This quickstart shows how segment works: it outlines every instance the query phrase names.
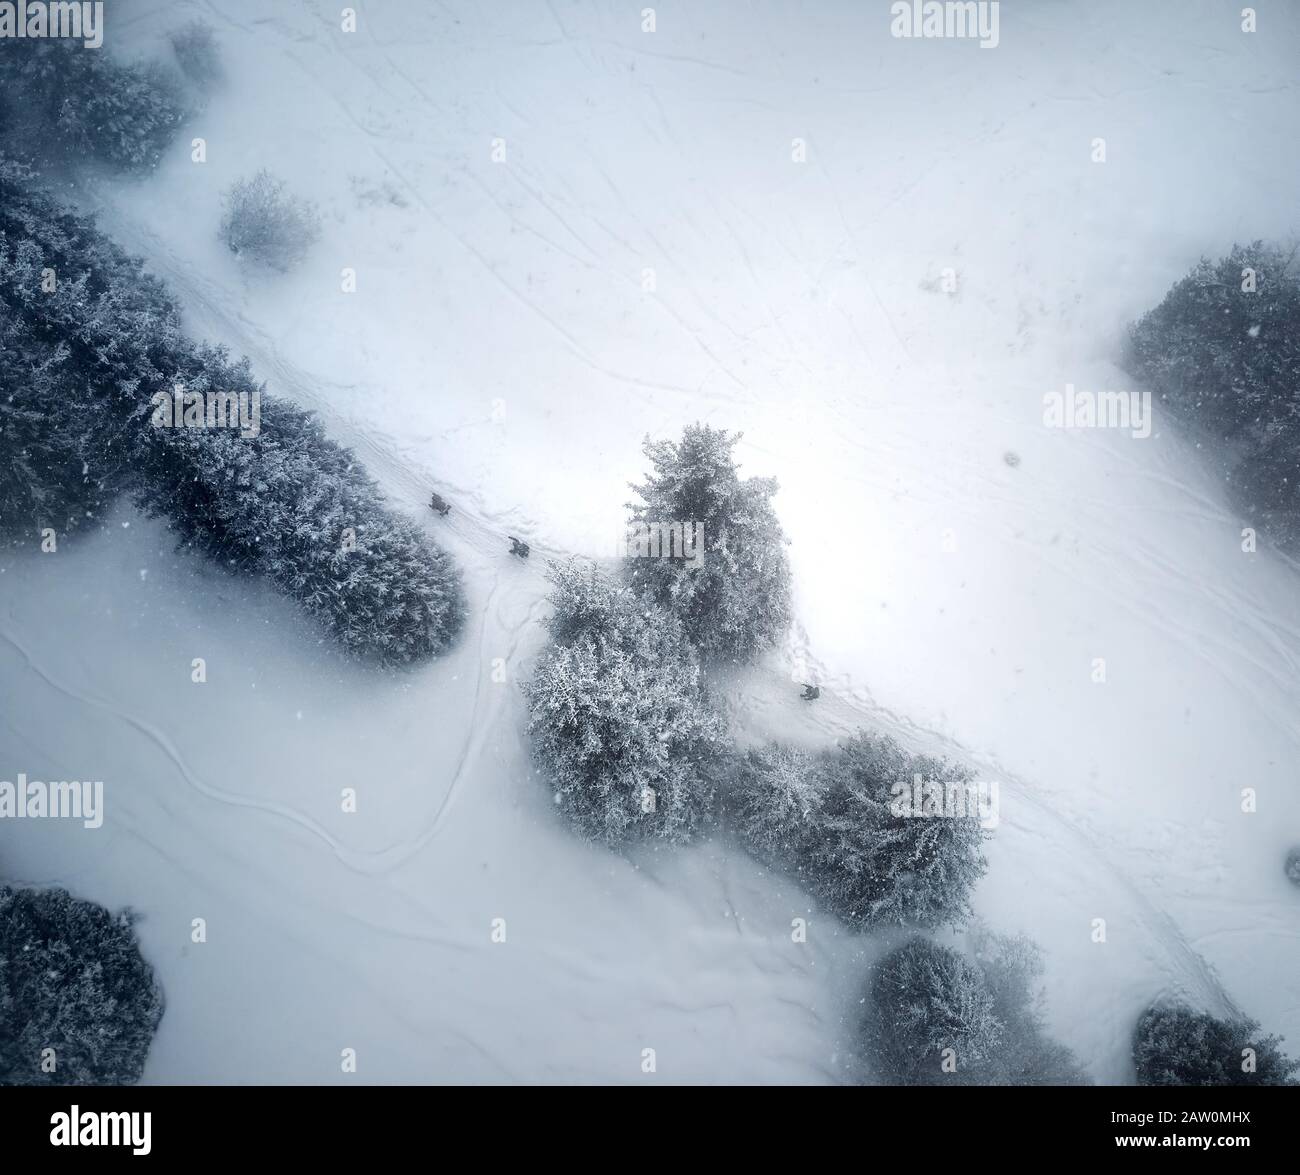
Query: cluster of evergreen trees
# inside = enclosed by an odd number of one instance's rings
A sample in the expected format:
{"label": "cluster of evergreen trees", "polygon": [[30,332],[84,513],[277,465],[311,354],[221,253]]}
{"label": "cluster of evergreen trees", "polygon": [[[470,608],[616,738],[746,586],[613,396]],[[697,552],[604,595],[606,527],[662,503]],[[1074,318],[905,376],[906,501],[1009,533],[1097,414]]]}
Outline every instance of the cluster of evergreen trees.
{"label": "cluster of evergreen trees", "polygon": [[913,938],[884,957],[874,969],[869,982],[862,1028],[864,1049],[879,1078],[893,1085],[1074,1085],[1090,1083],[1071,1051],[1046,1036],[1042,1015],[1041,955],[1036,945],[1023,936],[998,936],[979,926],[972,932],[970,956],[922,937]]}
{"label": "cluster of evergreen trees", "polygon": [[[1072,1085],[1088,1083],[1088,1077],[1069,1049],[1048,1037],[1043,1018],[1042,959],[1038,947],[1024,936],[1001,936],[976,923],[968,932],[966,953],[918,936],[889,952],[873,967],[864,996],[865,1012],[861,1025],[862,1051],[881,1081],[905,1085]],[[1132,1054],[1138,1085],[1205,1086],[1299,1084],[1300,1062],[1285,1055],[1280,1036],[1260,1034],[1260,1024],[1248,1018],[1221,1019],[1176,1003],[1159,1003],[1147,1009],[1138,1020],[1132,1040]]]}
{"label": "cluster of evergreen trees", "polygon": [[129,1084],[139,1080],[164,1007],[162,993],[150,965],[142,958],[129,911],[114,915],[98,904],[73,897],[62,889],[26,889],[0,885],[0,1084],[42,1085]]}
{"label": "cluster of evergreen trees", "polygon": [[[312,415],[264,393],[245,361],[235,362],[221,349],[196,345],[184,335],[177,306],[163,285],[100,233],[90,219],[71,212],[40,192],[20,165],[0,161],[0,298],[5,346],[0,355],[0,526],[9,534],[35,535],[41,528],[70,529],[119,489],[130,489],[145,509],[166,519],[182,540],[233,570],[263,575],[320,621],[351,654],[395,666],[441,653],[461,628],[465,606],[458,576],[446,553],[431,545],[415,525],[388,512],[376,487],[349,451],[327,439]],[[261,420],[256,437],[230,428],[165,428],[152,425],[155,393],[170,395],[179,384],[188,392],[259,393]]]}
{"label": "cluster of evergreen trees", "polygon": [[1236,248],[1218,261],[1203,260],[1171,289],[1163,301],[1132,326],[1127,357],[1129,370],[1153,389],[1162,405],[1191,430],[1225,478],[1235,504],[1249,524],[1281,546],[1294,548],[1300,540],[1300,275],[1293,252],[1258,242]]}
{"label": "cluster of evergreen trees", "polygon": [[557,803],[583,835],[612,844],[649,836],[684,842],[714,821],[716,784],[724,771],[729,747],[725,726],[710,699],[705,678],[711,661],[745,661],[781,640],[790,618],[790,578],[784,535],[769,501],[778,488],[774,479],[741,479],[732,454],[740,435],[702,425],[687,426],[680,443],[645,441],[652,471],[631,508],[631,525],[698,536],[689,551],[671,543],[648,558],[628,557],[614,576],[573,563],[552,568],[552,643],[544,652],[527,691],[535,756],[556,789]]}
{"label": "cluster of evergreen trees", "polygon": [[701,550],[665,547],[651,557],[628,556],[615,576],[573,562],[553,568],[551,641],[526,689],[534,754],[555,791],[557,804],[583,835],[611,845],[648,836],[683,842],[715,823],[721,801],[743,843],[761,858],[798,876],[829,909],[856,927],[895,924],[934,925],[966,917],[972,887],[985,868],[977,818],[907,819],[890,809],[895,786],[919,774],[929,781],[966,783],[970,774],[939,760],[908,755],[888,739],[860,736],[820,756],[776,746],[737,756],[706,686],[710,665],[748,661],[783,638],[791,616],[790,574],[783,533],[771,506],[774,479],[741,479],[733,459],[738,436],[702,425],[687,427],[680,443],[645,442],[652,470],[630,511],[633,532],[677,523],[695,536]]}

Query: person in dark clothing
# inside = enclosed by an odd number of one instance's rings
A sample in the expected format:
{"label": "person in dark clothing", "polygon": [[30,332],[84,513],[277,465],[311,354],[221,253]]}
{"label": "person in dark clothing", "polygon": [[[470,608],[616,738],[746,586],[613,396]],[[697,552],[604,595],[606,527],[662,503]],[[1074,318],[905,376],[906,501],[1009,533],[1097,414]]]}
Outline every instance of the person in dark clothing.
{"label": "person in dark clothing", "polygon": [[528,544],[512,536],[508,536],[511,543],[511,549],[510,553],[523,559],[527,559],[530,552],[530,548]]}
{"label": "person in dark clothing", "polygon": [[430,503],[430,508],[439,514],[440,516],[444,517],[450,512],[451,506],[438,493],[434,492],[431,496]]}
{"label": "person in dark clothing", "polygon": [[804,700],[816,700],[820,695],[820,687],[806,683],[804,683],[801,698]]}

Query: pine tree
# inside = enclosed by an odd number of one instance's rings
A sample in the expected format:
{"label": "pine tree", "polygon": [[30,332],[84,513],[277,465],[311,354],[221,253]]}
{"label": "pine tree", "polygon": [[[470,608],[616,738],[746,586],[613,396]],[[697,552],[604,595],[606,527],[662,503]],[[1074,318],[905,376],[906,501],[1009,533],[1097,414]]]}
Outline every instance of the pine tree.
{"label": "pine tree", "polygon": [[798,867],[799,852],[822,816],[824,786],[820,773],[821,761],[818,756],[800,749],[773,743],[763,747],[752,749],[740,760],[728,797],[728,808],[734,828],[741,839],[761,860]]}
{"label": "pine tree", "polygon": [[1024,936],[998,936],[977,925],[971,937],[972,958],[923,938],[915,938],[890,953],[876,966],[869,984],[863,1027],[863,1046],[880,1079],[897,1084],[1024,1085],[1087,1085],[1088,1077],[1069,1050],[1046,1035],[1042,1013],[1041,952]]}
{"label": "pine tree", "polygon": [[693,534],[702,534],[702,562],[661,550],[660,557],[629,559],[625,567],[631,583],[680,618],[689,637],[705,656],[746,660],[780,640],[791,619],[790,570],[784,547],[786,540],[770,502],[778,487],[774,478],[739,478],[732,451],[742,436],[699,424],[685,428],[681,443],[645,441],[644,450],[654,469],[643,484],[632,486],[643,502],[629,503],[632,525],[658,535],[663,527],[691,527]]}
{"label": "pine tree", "polygon": [[70,372],[66,345],[34,337],[20,318],[6,314],[0,317],[0,537],[33,541],[48,527],[61,536],[78,528],[111,500],[123,481],[121,446],[86,390]]}
{"label": "pine tree", "polygon": [[[245,361],[233,362],[223,348],[196,346],[183,333],[178,309],[164,286],[98,232],[90,219],[72,214],[35,190],[21,168],[0,162],[0,304],[34,339],[64,348],[58,370],[78,395],[45,404],[53,436],[75,435],[81,420],[97,419],[112,442],[104,461],[120,452],[135,497],[146,510],[164,518],[184,543],[218,560],[230,570],[263,575],[320,621],[351,654],[387,665],[405,665],[438,654],[451,643],[463,625],[464,603],[460,580],[448,556],[429,542],[415,525],[388,512],[373,481],[349,451],[328,440],[311,414],[265,393]],[[260,396],[260,425],[256,436],[226,427],[192,428],[154,427],[155,394],[171,395],[178,384],[191,393]],[[22,475],[29,496],[47,491]],[[23,433],[16,431],[13,452],[22,453]]]}
{"label": "pine tree", "polygon": [[[985,835],[967,789],[972,773],[945,761],[906,753],[891,739],[861,734],[829,752],[812,754],[777,745],[750,752],[737,767],[728,793],[728,806],[739,838],[761,859],[790,870],[832,912],[857,928],[891,925],[934,926],[968,917],[970,893],[986,867],[980,848]],[[917,775],[927,784],[962,796],[962,808],[931,815],[896,814],[897,785],[905,786],[909,799]]]}
{"label": "pine tree", "polygon": [[610,845],[644,837],[687,842],[709,822],[715,790],[711,767],[725,747],[725,726],[707,701],[696,656],[675,618],[594,569],[572,561],[551,568],[553,615],[548,625],[553,642],[542,655],[526,691],[531,717],[529,729],[536,759],[554,789],[557,804],[584,836]]}
{"label": "pine tree", "polygon": [[994,1012],[993,999],[978,969],[959,952],[917,936],[888,954],[874,969],[864,1025],[864,1044],[879,1077],[886,1083],[907,1085],[954,1084],[982,1084],[981,1077],[1001,1042],[1003,1030]]}
{"label": "pine tree", "polygon": [[1215,262],[1204,259],[1131,329],[1127,367],[1154,390],[1161,406],[1188,427],[1226,482],[1234,505],[1259,533],[1284,548],[1300,545],[1300,269],[1293,253],[1256,241]]}
{"label": "pine tree", "polygon": [[74,898],[62,889],[20,889],[0,886],[0,1084],[46,1085],[127,1084],[139,1081],[163,1008],[163,995],[150,965],[141,956],[130,913],[113,914],[95,903]]}
{"label": "pine tree", "polygon": [[963,787],[973,779],[969,770],[926,756],[910,756],[889,738],[860,734],[824,760],[824,793],[818,818],[803,841],[800,854],[801,872],[819,899],[853,926],[906,925],[931,926],[962,919],[969,913],[969,895],[986,867],[980,848],[985,835],[975,815],[899,816],[892,811],[896,785],[910,783],[918,774],[925,782]]}
{"label": "pine tree", "polygon": [[1070,1050],[1047,1035],[1043,1009],[1044,997],[1041,981],[1044,969],[1041,949],[1025,935],[1004,936],[995,934],[979,923],[972,928],[968,939],[970,952],[993,1002],[993,1013],[1002,1027],[1000,1046],[980,1074],[982,1083],[1025,1086],[1090,1084],[1089,1078]]}
{"label": "pine tree", "polygon": [[1299,1085],[1293,1075],[1300,1070],[1300,1060],[1293,1060],[1281,1051],[1282,1038],[1276,1035],[1258,1036],[1260,1024],[1248,1018],[1227,1021],[1179,1004],[1159,1004],[1145,1010],[1136,1025],[1133,1042],[1133,1057],[1139,1085],[1204,1086],[1260,1085]]}
{"label": "pine tree", "polygon": [[74,39],[47,38],[23,40],[19,51],[0,54],[0,147],[11,157],[35,164],[64,164],[92,157],[123,170],[143,170],[156,166],[189,111],[178,80],[159,64],[137,65],[124,63],[102,50],[89,51]]}
{"label": "pine tree", "polygon": [[1233,437],[1279,422],[1292,431],[1300,414],[1300,281],[1290,254],[1258,241],[1248,246],[1235,246],[1228,256],[1214,262],[1204,259],[1131,329],[1129,368],[1153,388],[1162,404],[1180,418],[1219,438]]}

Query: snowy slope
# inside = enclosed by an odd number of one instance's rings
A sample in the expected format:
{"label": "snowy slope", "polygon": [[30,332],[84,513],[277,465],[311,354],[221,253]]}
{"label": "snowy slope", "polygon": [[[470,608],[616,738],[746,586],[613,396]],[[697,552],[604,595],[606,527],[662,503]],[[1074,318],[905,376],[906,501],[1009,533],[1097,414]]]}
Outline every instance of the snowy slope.
{"label": "snowy slope", "polygon": [[[1220,1012],[1236,1004],[1300,1047],[1300,903],[1280,872],[1284,847],[1300,840],[1297,570],[1271,553],[1243,554],[1238,520],[1185,445],[1158,423],[1151,439],[1043,428],[1044,392],[1127,387],[1112,361],[1122,328],[1204,252],[1295,230],[1298,12],[1275,5],[1250,37],[1230,4],[1003,5],[1000,48],[891,39],[887,4],[658,5],[656,32],[640,31],[640,5],[367,3],[350,35],[328,5],[126,4],[119,35],[143,53],[194,12],[218,27],[231,77],[158,174],[137,185],[94,181],[75,195],[174,286],[196,332],[247,352],[273,389],[318,410],[402,507],[417,515],[430,487],[456,503],[450,519],[426,523],[467,568],[473,618],[453,656],[408,678],[377,678],[339,662],[283,603],[172,554],[167,537],[124,510],[102,534],[50,556],[3,556],[0,675],[8,687],[0,745],[17,770],[102,774],[110,807],[105,829],[0,830],[7,872],[135,906],[170,999],[148,1080],[339,1080],[338,1049],[358,1047],[361,1080],[638,1080],[645,1046],[666,1080],[848,1080],[860,976],[881,943],[849,937],[814,912],[809,944],[789,942],[809,899],[720,844],[624,859],[574,843],[529,772],[516,684],[540,638],[541,572],[504,557],[507,531],[546,552],[612,555],[642,434],[671,435],[695,418],[745,430],[746,472],[778,475],[802,625],[785,654],[731,686],[731,710],[748,733],[825,742],[865,722],[968,760],[1002,784],[1002,817],[977,905],[995,928],[1027,931],[1046,948],[1052,1025],[1102,1082],[1127,1081],[1126,1036],[1140,1006],[1167,989]],[[214,239],[222,190],[261,165],[321,201],[327,231],[302,271],[271,281],[247,276]],[[817,707],[802,706],[787,682],[816,678],[827,687]],[[190,918],[209,918],[209,943],[190,945]],[[359,812],[339,813],[339,788],[359,788]],[[189,683],[193,656],[209,659],[208,684]],[[190,163],[189,137],[207,139],[208,163]],[[1239,811],[1245,786],[1258,789],[1259,813]],[[1093,137],[1107,138],[1107,163],[1090,162]]]}

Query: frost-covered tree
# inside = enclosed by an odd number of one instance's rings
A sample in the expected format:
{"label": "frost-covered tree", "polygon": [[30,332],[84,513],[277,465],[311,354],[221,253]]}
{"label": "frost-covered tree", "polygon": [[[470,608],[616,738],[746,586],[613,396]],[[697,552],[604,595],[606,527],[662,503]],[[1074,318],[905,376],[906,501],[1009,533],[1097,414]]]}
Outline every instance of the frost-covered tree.
{"label": "frost-covered tree", "polygon": [[1256,241],[1248,246],[1235,246],[1229,255],[1215,262],[1204,259],[1169,291],[1164,300],[1132,327],[1126,364],[1131,372],[1154,390],[1162,406],[1192,429],[1226,480],[1235,506],[1255,529],[1283,547],[1300,543],[1300,269],[1294,252]]}
{"label": "frost-covered tree", "polygon": [[73,897],[61,889],[20,889],[0,886],[0,1084],[44,1085],[127,1084],[139,1081],[163,1008],[163,995],[150,965],[142,958],[129,912],[114,915],[98,904]]}
{"label": "frost-covered tree", "polygon": [[572,561],[551,568],[553,615],[548,623],[553,642],[542,654],[531,682],[525,688],[531,718],[529,728],[536,760],[554,791],[557,804],[584,836],[611,845],[648,836],[673,841],[687,841],[710,820],[714,793],[713,765],[725,747],[725,727],[705,696],[697,657],[676,618],[594,568]]}
{"label": "frost-covered tree", "polygon": [[[325,625],[349,653],[385,664],[404,665],[442,652],[464,623],[463,592],[452,562],[412,524],[389,512],[374,484],[349,451],[328,440],[312,416],[286,401],[264,394],[245,361],[233,362],[223,349],[197,346],[184,335],[177,308],[164,286],[100,234],[89,219],[72,214],[31,187],[20,168],[0,163],[0,305],[39,339],[58,339],[64,348],[60,376],[89,395],[88,408],[110,433],[129,471],[130,487],[146,510],[163,517],[185,542],[234,570],[263,575]],[[209,391],[260,400],[258,428],[156,426],[154,396],[171,397],[178,386],[202,400]],[[75,425],[59,401],[47,405],[54,436]]]}
{"label": "frost-covered tree", "polygon": [[1300,846],[1294,846],[1287,853],[1284,866],[1286,875],[1291,882],[1300,887]]}
{"label": "frost-covered tree", "polygon": [[[464,605],[460,579],[447,553],[431,544],[415,524],[388,511],[377,488],[350,451],[329,440],[313,416],[281,400],[263,397],[259,435],[250,438],[233,429],[150,429],[167,437],[149,446],[140,464],[137,500],[147,512],[164,517],[184,542],[233,570],[263,575],[325,626],[348,652],[391,665],[406,665],[442,653],[463,625]],[[251,396],[260,390],[246,360],[233,363],[221,348],[199,347],[180,359],[175,376],[191,394],[218,390]]]}
{"label": "frost-covered tree", "polygon": [[71,373],[67,346],[33,334],[24,319],[5,313],[0,316],[0,538],[33,541],[48,527],[60,537],[78,527],[112,498],[122,482],[121,446],[86,388]]}
{"label": "frost-covered tree", "polygon": [[8,44],[17,51],[0,53],[0,145],[10,156],[35,163],[62,162],[90,156],[121,169],[138,170],[154,167],[189,111],[176,78],[158,64],[127,65],[103,50],[87,51],[79,39],[43,38]]}
{"label": "frost-covered tree", "polygon": [[865,1051],[882,1081],[901,1084],[1024,1085],[1079,1085],[1089,1080],[1068,1049],[1047,1037],[1042,1018],[1041,955],[1037,947],[1024,936],[998,936],[979,926],[971,936],[972,958],[923,938],[915,938],[887,955],[875,969],[869,988],[863,1035]]}
{"label": "frost-covered tree", "polygon": [[1153,389],[1164,407],[1208,434],[1225,438],[1282,421],[1293,427],[1300,415],[1300,279],[1290,253],[1257,241],[1247,246],[1235,246],[1228,256],[1213,262],[1205,258],[1131,329],[1129,369]]}
{"label": "frost-covered tree", "polygon": [[879,1077],[888,1084],[918,1085],[939,1084],[983,1084],[982,1075],[1002,1042],[1003,1028],[995,1013],[993,997],[978,968],[959,952],[917,936],[888,954],[877,964],[870,982],[863,1036],[865,1049]]}
{"label": "frost-covered tree", "polygon": [[1271,1085],[1295,1085],[1300,1063],[1281,1052],[1282,1038],[1275,1035],[1259,1036],[1260,1025],[1252,1019],[1224,1020],[1180,1004],[1158,1004],[1146,1010],[1138,1020],[1133,1039],[1133,1058],[1139,1085],[1198,1086]]}
{"label": "frost-covered tree", "polygon": [[[728,806],[737,835],[762,859],[790,870],[832,911],[854,926],[910,925],[931,926],[967,917],[970,892],[986,867],[980,848],[984,836],[966,769],[930,757],[910,755],[889,738],[861,734],[831,751],[814,754],[776,745],[749,752],[736,769],[728,791]],[[912,814],[915,781],[919,776],[925,790],[921,814]],[[900,784],[906,804],[898,806]]]}
{"label": "frost-covered tree", "polygon": [[311,203],[289,193],[281,181],[263,168],[251,177],[236,181],[225,197],[225,210],[219,233],[232,252],[283,272],[297,264],[320,236],[319,214]]}
{"label": "frost-covered tree", "polygon": [[1252,429],[1249,437],[1238,440],[1220,462],[1224,467],[1226,483],[1241,517],[1279,546],[1291,548],[1300,540],[1300,421],[1294,422],[1277,422]]}
{"label": "frost-covered tree", "polygon": [[971,930],[969,942],[971,954],[993,1002],[993,1012],[1001,1027],[1001,1044],[980,1073],[984,1084],[1031,1085],[1068,1085],[1089,1084],[1089,1079],[1069,1048],[1048,1037],[1044,1019],[1042,979],[1044,965],[1040,948],[1024,935],[1005,936],[994,934],[981,924]]}
{"label": "frost-covered tree", "polygon": [[821,761],[818,755],[796,748],[774,743],[750,750],[739,760],[727,797],[727,808],[737,834],[760,858],[777,863],[797,862],[802,845],[811,834],[822,814],[823,784],[819,771]]}
{"label": "frost-covered tree", "polygon": [[890,738],[861,734],[823,758],[821,803],[818,815],[802,839],[798,856],[800,873],[824,904],[854,926],[905,924],[929,926],[962,919],[968,914],[970,892],[986,867],[980,848],[984,835],[973,806],[966,801],[949,816],[941,803],[932,814],[901,815],[895,814],[896,785],[910,785],[919,776],[927,787],[965,797],[973,775],[966,769],[932,757],[908,755]]}
{"label": "frost-covered tree", "polygon": [[[780,641],[791,619],[790,574],[783,533],[770,502],[778,487],[774,478],[740,478],[732,453],[741,436],[699,424],[686,427],[680,443],[645,440],[644,450],[654,468],[643,484],[631,486],[643,500],[629,505],[634,533],[656,537],[657,557],[631,557],[625,565],[631,583],[682,619],[687,634],[705,656],[745,660]],[[671,542],[658,541],[672,527],[690,528],[703,552],[674,551]]]}

